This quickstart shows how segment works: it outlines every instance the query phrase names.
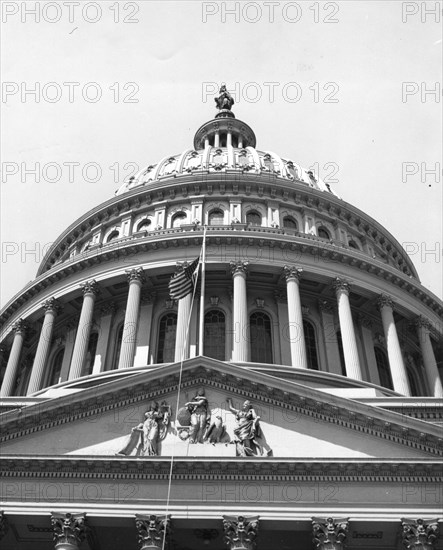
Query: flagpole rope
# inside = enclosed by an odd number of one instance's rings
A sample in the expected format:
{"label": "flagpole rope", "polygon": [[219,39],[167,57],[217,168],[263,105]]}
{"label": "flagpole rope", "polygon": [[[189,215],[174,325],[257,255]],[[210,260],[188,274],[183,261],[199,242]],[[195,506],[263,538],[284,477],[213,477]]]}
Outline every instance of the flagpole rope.
{"label": "flagpole rope", "polygon": [[[192,298],[190,311],[188,317],[185,335],[184,344],[182,350],[180,364],[179,376],[176,405],[175,418],[177,419],[179,407],[180,394],[181,388],[183,368],[184,356],[187,345],[188,338],[191,318],[194,304],[194,300],[198,282],[198,273],[197,273],[192,294]],[[168,526],[168,515],[170,500],[170,495],[172,483],[172,476],[174,461],[174,445],[172,449],[168,481],[168,486],[165,517],[166,515],[165,525]],[[162,550],[165,550],[166,538],[166,528],[165,530],[162,545]],[[203,256],[203,246],[200,255],[200,260]],[[205,231],[204,236],[205,238]]]}

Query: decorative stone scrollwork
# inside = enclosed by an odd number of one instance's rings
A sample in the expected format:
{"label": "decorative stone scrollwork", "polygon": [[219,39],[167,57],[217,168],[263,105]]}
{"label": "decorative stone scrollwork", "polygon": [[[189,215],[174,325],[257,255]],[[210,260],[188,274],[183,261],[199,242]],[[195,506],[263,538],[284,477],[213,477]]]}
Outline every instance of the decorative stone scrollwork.
{"label": "decorative stone scrollwork", "polygon": [[100,289],[98,284],[95,280],[91,280],[81,284],[80,286],[82,290],[84,295],[90,294],[97,295],[100,293]]}
{"label": "decorative stone scrollwork", "polygon": [[166,543],[170,532],[170,515],[162,516],[136,514],[135,522],[138,533],[138,541],[140,546],[140,550],[161,550],[164,546],[164,538]]}
{"label": "decorative stone scrollwork", "polygon": [[231,270],[231,274],[234,275],[240,272],[246,275],[249,263],[248,261],[231,261],[230,264]]}
{"label": "decorative stone scrollwork", "polygon": [[303,271],[303,269],[292,266],[285,265],[283,269],[284,274],[286,281],[293,280],[300,281]]}
{"label": "decorative stone scrollwork", "polygon": [[29,331],[29,326],[27,322],[23,319],[18,319],[14,325],[12,326],[12,330],[16,333],[25,333],[28,329]]}
{"label": "decorative stone scrollwork", "polygon": [[333,280],[332,285],[332,286],[336,293],[337,294],[341,292],[345,292],[348,296],[351,290],[351,286],[348,281],[345,280],[337,277]]}
{"label": "decorative stone scrollwork", "polygon": [[342,550],[349,528],[349,518],[342,518],[338,519],[328,518],[322,518],[314,517],[312,519],[313,533],[313,540],[315,548],[322,550]]}
{"label": "decorative stone scrollwork", "polygon": [[431,550],[434,548],[439,536],[438,519],[427,520],[419,519],[414,520],[408,519],[402,519],[402,539],[404,548],[411,550]]}
{"label": "decorative stone scrollwork", "polygon": [[393,309],[394,305],[394,302],[390,296],[383,294],[377,298],[377,306],[380,311],[383,307],[388,307],[392,309]]}
{"label": "decorative stone scrollwork", "polygon": [[255,550],[257,543],[256,541],[259,527],[259,516],[246,517],[242,516],[233,516],[223,515],[224,539],[229,550]]}
{"label": "decorative stone scrollwork", "polygon": [[126,270],[125,272],[127,276],[128,283],[130,284],[133,282],[137,282],[141,284],[142,284],[146,281],[146,277],[143,269],[141,268],[138,268],[134,269]]}
{"label": "decorative stone scrollwork", "polygon": [[51,522],[54,533],[53,538],[56,550],[77,550],[86,536],[87,527],[86,526],[86,514],[82,513],[78,514],[64,513],[66,514],[53,512],[51,516]]}
{"label": "decorative stone scrollwork", "polygon": [[51,298],[47,300],[41,304],[43,308],[44,308],[46,312],[51,311],[53,311],[56,315],[62,308],[62,307],[61,303],[57,300],[55,298],[51,297]]}

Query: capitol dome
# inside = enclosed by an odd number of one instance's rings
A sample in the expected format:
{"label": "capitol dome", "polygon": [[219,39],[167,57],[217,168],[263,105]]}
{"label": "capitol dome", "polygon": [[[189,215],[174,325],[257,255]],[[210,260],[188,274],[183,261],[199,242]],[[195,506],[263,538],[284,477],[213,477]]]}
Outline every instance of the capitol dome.
{"label": "capitol dome", "polygon": [[[26,549],[31,524],[34,549],[47,548],[50,532],[58,548],[78,549],[88,533],[89,549],[100,539],[103,548],[159,549],[174,528],[173,549],[255,549],[255,537],[261,537],[262,548],[291,548],[296,537],[299,550],[309,550],[313,536],[317,549],[340,549],[351,528],[355,540],[383,539],[383,549],[396,549],[400,527],[404,541],[411,541],[418,528],[427,529],[428,538],[438,531],[436,518],[440,503],[420,500],[420,486],[435,487],[441,468],[441,424],[443,417],[440,349],[442,302],[421,284],[415,267],[401,245],[379,222],[341,198],[312,171],[271,151],[257,150],[254,130],[234,116],[232,98],[224,86],[216,99],[218,114],[198,129],[191,147],[148,166],[118,188],[114,196],[74,221],[55,241],[40,264],[36,278],[8,302],[0,313],[2,325],[1,395],[3,472],[8,483],[1,517],[12,526],[5,538],[16,550]],[[189,289],[179,295],[170,292],[171,279]],[[192,272],[197,263],[199,272],[196,284]],[[398,494],[406,483],[406,498]]]}

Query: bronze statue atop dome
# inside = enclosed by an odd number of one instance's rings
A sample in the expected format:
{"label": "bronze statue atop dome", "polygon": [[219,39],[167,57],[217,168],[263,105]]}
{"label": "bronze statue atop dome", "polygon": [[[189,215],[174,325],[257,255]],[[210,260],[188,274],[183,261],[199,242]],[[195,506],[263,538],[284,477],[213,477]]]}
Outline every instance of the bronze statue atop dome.
{"label": "bronze statue atop dome", "polygon": [[228,92],[225,84],[223,84],[219,91],[219,96],[214,99],[218,110],[231,110],[233,103],[234,105],[234,100],[230,93]]}

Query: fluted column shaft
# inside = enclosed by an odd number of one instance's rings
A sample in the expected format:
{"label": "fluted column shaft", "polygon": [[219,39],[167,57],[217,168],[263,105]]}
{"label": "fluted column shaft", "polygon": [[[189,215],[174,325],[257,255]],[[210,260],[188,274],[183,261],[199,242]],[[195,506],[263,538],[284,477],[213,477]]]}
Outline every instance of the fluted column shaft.
{"label": "fluted column shaft", "polygon": [[179,300],[178,304],[177,323],[175,353],[175,361],[178,362],[189,358],[189,330],[188,326],[190,322],[190,316],[192,304],[192,294],[189,294]]}
{"label": "fluted column shaft", "polygon": [[81,285],[84,295],[83,303],[76,336],[69,375],[69,380],[73,380],[79,378],[82,374],[83,367],[87,352],[92,325],[95,301],[98,293],[98,284],[93,280]]}
{"label": "fluted column shaft", "polygon": [[417,321],[417,327],[419,340],[424,364],[429,384],[431,395],[437,398],[443,398],[443,391],[442,382],[439,373],[430,337],[430,325],[424,318],[420,317]]}
{"label": "fluted column shaft", "polygon": [[382,295],[377,302],[381,315],[387,347],[388,357],[392,379],[395,391],[403,395],[407,396],[411,395],[407,373],[402,354],[393,315],[393,302],[388,296]]}
{"label": "fluted column shaft", "polygon": [[133,366],[137,339],[138,322],[140,309],[140,302],[142,285],[145,279],[144,273],[142,269],[133,269],[126,272],[128,277],[129,285],[129,289],[124,324],[122,340],[118,368],[119,369],[129,368]]}
{"label": "fluted column shaft", "polygon": [[348,283],[340,279],[335,279],[334,286],[337,297],[339,319],[345,362],[346,373],[348,377],[358,380],[363,380],[356,339],[349,298],[350,286]]}
{"label": "fluted column shaft", "polygon": [[304,336],[303,321],[299,288],[299,281],[301,276],[302,270],[293,267],[285,266],[284,271],[286,279],[287,289],[287,300],[288,310],[289,332],[291,355],[291,363],[293,367],[308,368],[305,339]]}
{"label": "fluted column shaft", "polygon": [[231,270],[233,278],[233,361],[248,361],[249,355],[249,328],[247,306],[247,291],[246,282],[247,262],[231,262]]}
{"label": "fluted column shaft", "polygon": [[19,319],[13,327],[15,333],[13,342],[6,369],[4,378],[0,392],[0,397],[5,397],[12,396],[14,390],[18,372],[25,334],[27,326],[23,319]]}
{"label": "fluted column shaft", "polygon": [[54,325],[56,316],[60,307],[58,301],[52,298],[41,304],[45,310],[44,319],[35,356],[30,379],[27,391],[28,395],[40,390],[43,384],[43,380],[51,346]]}

